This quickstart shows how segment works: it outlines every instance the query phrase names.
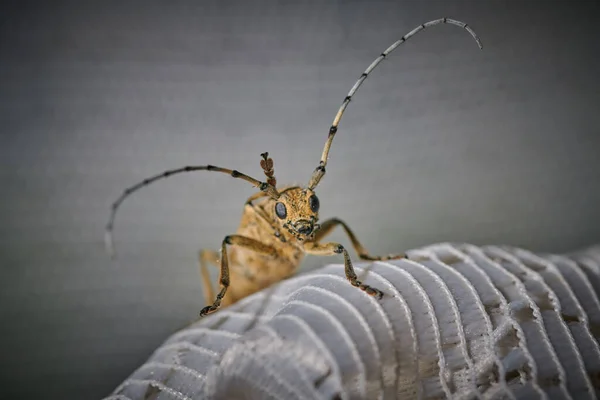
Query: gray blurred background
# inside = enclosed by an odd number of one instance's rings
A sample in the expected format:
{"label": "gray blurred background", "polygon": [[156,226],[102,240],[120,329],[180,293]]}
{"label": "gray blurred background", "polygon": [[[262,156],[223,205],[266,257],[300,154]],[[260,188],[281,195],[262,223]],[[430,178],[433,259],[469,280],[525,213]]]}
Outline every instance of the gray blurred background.
{"label": "gray blurred background", "polygon": [[[212,164],[235,168],[262,179],[259,153],[270,151],[279,183],[306,183],[318,161],[332,119],[347,91],[370,62],[387,46],[424,21],[446,16],[468,22],[484,41],[482,52],[464,30],[449,26],[434,27],[409,40],[372,74],[350,105],[331,149],[328,173],[318,188],[323,218],[335,216],[345,219],[372,253],[389,253],[441,241],[508,244],[558,253],[600,242],[600,112],[598,2],[535,1],[381,1],[273,2],[241,1],[119,2],[16,2],[0,10],[0,266],[0,341],[2,392],[8,398],[99,398],[109,393],[170,334],[195,318],[203,303],[196,258],[199,248],[214,248],[237,228],[245,198],[254,193],[251,186],[218,173],[198,173],[174,177],[139,192],[124,203],[116,222],[117,263],[111,263],[103,250],[103,231],[110,205],[125,187],[162,170],[189,164]],[[314,268],[340,259],[309,257],[301,268]],[[331,238],[348,245],[348,239],[337,231]]]}

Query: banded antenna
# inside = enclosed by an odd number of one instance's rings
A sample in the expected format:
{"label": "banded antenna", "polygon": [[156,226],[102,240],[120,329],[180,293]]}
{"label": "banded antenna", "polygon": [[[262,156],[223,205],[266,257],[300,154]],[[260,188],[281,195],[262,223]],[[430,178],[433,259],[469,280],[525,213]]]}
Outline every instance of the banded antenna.
{"label": "banded antenna", "polygon": [[239,171],[219,167],[212,165],[204,165],[202,166],[187,166],[175,169],[165,171],[161,173],[145,179],[134,185],[124,190],[120,197],[112,204],[110,216],[105,229],[105,247],[111,258],[115,259],[115,254],[113,236],[114,223],[117,211],[120,206],[125,199],[135,192],[159,180],[168,178],[173,175],[195,171],[212,171],[227,174],[232,177],[241,179],[260,189],[264,193],[275,199],[279,198],[279,194],[274,186],[268,183],[260,181]]}
{"label": "banded antenna", "polygon": [[419,32],[434,25],[443,24],[449,24],[457,26],[466,30],[473,37],[480,49],[484,48],[478,36],[466,23],[448,18],[440,18],[422,24],[411,31],[390,46],[377,57],[367,68],[361,75],[345,97],[337,113],[329,130],[329,132],[319,164],[313,173],[307,187],[312,190],[317,186],[324,175],[327,163],[329,151],[334,137],[337,131],[338,126],[345,111],[353,97],[362,84],[373,70],[392,52],[400,45]]}

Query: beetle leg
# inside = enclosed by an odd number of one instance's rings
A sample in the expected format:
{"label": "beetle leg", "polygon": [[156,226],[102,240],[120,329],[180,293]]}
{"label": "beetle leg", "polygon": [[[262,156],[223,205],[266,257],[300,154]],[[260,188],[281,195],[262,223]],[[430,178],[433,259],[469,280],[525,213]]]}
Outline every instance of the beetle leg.
{"label": "beetle leg", "polygon": [[397,254],[392,254],[385,256],[372,256],[358,240],[353,232],[346,223],[341,220],[336,218],[326,220],[322,223],[320,229],[316,232],[314,242],[319,242],[335,228],[336,226],[341,225],[345,232],[349,237],[353,247],[361,260],[376,261],[382,261],[405,258],[409,258],[405,253]]}
{"label": "beetle leg", "polygon": [[262,254],[270,254],[275,255],[276,251],[273,247],[260,242],[254,239],[239,235],[228,235],[223,239],[222,246],[220,266],[220,274],[219,281],[221,288],[214,301],[212,304],[205,307],[200,311],[200,317],[217,311],[221,304],[221,302],[230,284],[229,267],[227,252],[227,245],[234,245],[246,248]]}
{"label": "beetle leg", "polygon": [[203,293],[205,300],[206,304],[210,303],[215,297],[214,291],[207,265],[211,264],[218,267],[219,265],[219,256],[218,252],[213,250],[208,249],[204,249],[199,252],[199,264],[202,281],[203,289]]}
{"label": "beetle leg", "polygon": [[344,254],[345,273],[346,277],[352,285],[359,288],[368,294],[380,298],[383,296],[383,292],[378,289],[362,283],[358,278],[353,268],[351,260],[347,251],[341,244],[331,242],[323,244],[314,242],[309,242],[304,245],[305,250],[308,254],[328,256],[339,254]]}

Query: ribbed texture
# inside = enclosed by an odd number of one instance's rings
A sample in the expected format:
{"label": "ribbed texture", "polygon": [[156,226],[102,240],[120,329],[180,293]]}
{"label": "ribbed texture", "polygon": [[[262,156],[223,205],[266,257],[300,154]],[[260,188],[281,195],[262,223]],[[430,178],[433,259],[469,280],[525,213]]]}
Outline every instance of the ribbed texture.
{"label": "ribbed texture", "polygon": [[356,268],[368,283],[386,292],[380,301],[349,285],[344,275],[343,265],[332,265],[290,279],[203,319],[172,336],[108,398],[113,399],[363,399],[428,398],[595,399],[600,392],[600,300],[600,246],[566,256],[534,254],[525,250],[510,247],[439,244],[410,252],[411,260],[357,264]]}

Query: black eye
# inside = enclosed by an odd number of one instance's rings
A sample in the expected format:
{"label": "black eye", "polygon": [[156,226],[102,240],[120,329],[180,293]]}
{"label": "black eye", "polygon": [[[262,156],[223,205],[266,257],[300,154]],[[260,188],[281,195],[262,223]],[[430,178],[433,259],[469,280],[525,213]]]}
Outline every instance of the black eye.
{"label": "black eye", "polygon": [[309,199],[309,204],[312,211],[316,213],[317,211],[318,213],[319,207],[320,206],[319,199],[315,196],[317,195],[312,195]]}
{"label": "black eye", "polygon": [[287,211],[286,207],[283,203],[279,202],[277,202],[275,206],[275,211],[277,216],[281,219],[285,219],[287,215]]}

